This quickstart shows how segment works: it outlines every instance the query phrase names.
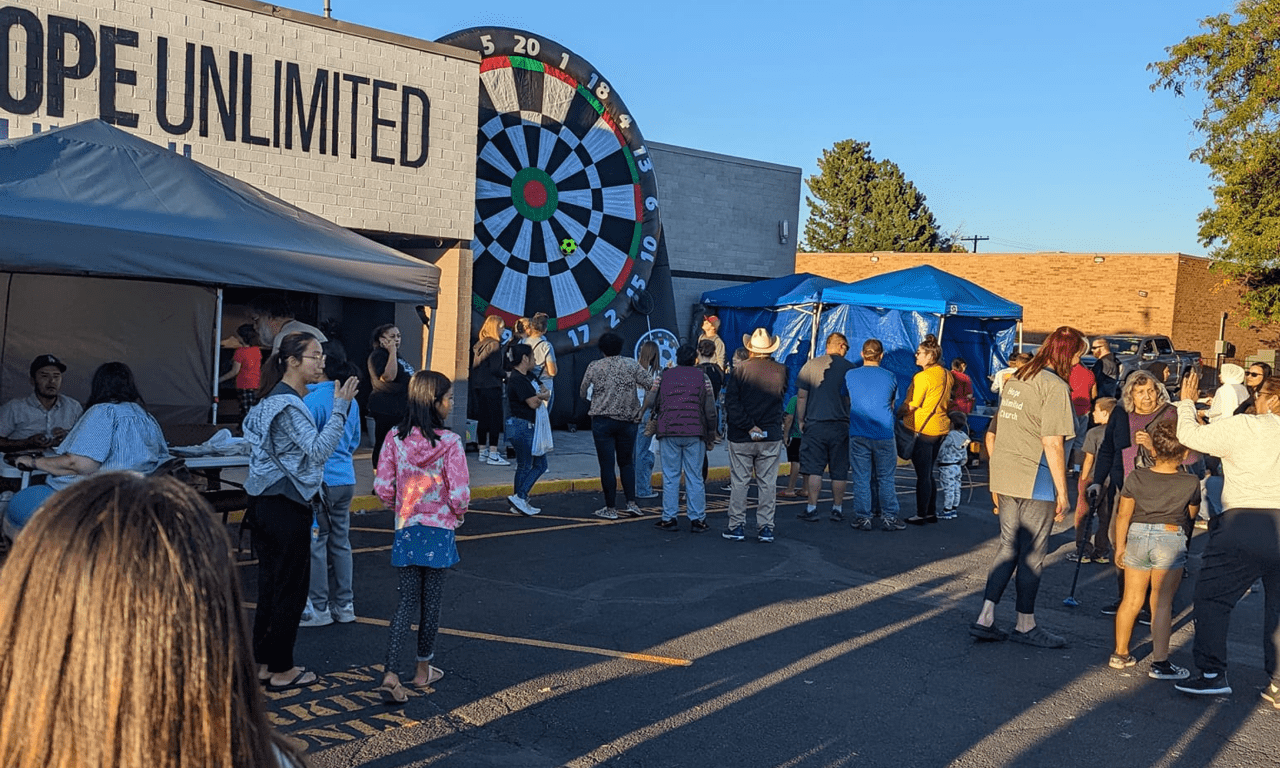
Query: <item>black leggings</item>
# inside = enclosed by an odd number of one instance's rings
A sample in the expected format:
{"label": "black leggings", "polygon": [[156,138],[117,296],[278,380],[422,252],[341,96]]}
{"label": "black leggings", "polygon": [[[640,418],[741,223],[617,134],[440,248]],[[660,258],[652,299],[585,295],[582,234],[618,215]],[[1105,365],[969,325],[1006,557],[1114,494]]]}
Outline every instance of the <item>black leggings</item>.
{"label": "black leggings", "polygon": [[390,430],[398,425],[403,416],[395,416],[384,414],[372,413],[375,422],[374,437],[372,449],[372,464],[376,474],[381,449],[385,439]]}
{"label": "black leggings", "polygon": [[388,648],[383,672],[393,672],[398,661],[404,636],[409,630],[415,606],[419,611],[417,654],[417,661],[428,661],[434,656],[434,645],[438,630],[443,581],[445,570],[418,566],[400,567],[399,602],[391,622]]}
{"label": "black leggings", "polygon": [[259,557],[258,580],[258,604],[255,610],[253,629],[253,647],[255,659],[273,673],[286,672],[294,667],[293,654],[300,619],[306,603],[309,585],[312,510],[307,506],[281,495],[249,496],[249,514],[252,521],[253,543]]}
{"label": "black leggings", "polygon": [[936,503],[937,489],[933,476],[934,467],[943,437],[929,435],[917,434],[911,456],[911,460],[916,476],[916,516],[921,517],[936,517]]}
{"label": "black leggings", "polygon": [[476,442],[482,448],[489,446],[500,446],[499,437],[502,430],[503,417],[502,388],[477,388],[472,391],[476,401],[477,429]]}

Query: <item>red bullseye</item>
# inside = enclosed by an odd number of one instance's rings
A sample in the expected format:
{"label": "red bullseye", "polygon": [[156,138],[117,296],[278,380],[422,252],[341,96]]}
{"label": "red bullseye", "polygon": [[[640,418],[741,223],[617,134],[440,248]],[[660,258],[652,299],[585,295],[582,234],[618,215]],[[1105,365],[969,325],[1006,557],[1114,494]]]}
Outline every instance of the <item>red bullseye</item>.
{"label": "red bullseye", "polygon": [[542,182],[537,180],[530,180],[525,185],[523,189],[523,196],[528,205],[535,208],[540,208],[547,204],[548,197],[547,190]]}

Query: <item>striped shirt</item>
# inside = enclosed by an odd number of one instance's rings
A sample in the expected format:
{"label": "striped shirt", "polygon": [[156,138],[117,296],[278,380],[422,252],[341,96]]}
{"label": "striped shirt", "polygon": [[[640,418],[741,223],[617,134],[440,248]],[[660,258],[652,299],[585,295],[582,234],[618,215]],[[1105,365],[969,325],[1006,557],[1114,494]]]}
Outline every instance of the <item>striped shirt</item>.
{"label": "striped shirt", "polygon": [[[58,455],[71,454],[86,457],[99,463],[99,472],[129,470],[148,474],[169,458],[169,451],[158,422],[137,403],[100,403],[88,409],[78,421],[56,451]],[[79,475],[49,476],[47,483],[57,491],[80,479]]]}

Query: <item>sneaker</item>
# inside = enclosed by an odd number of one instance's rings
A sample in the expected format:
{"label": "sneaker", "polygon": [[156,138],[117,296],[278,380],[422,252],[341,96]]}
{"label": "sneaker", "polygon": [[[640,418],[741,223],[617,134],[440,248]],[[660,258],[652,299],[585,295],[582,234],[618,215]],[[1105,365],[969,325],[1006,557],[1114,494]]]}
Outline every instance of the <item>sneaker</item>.
{"label": "sneaker", "polygon": [[1077,562],[1085,564],[1093,562],[1092,555],[1086,551],[1083,555],[1077,551],[1073,552],[1069,552],[1065,559],[1070,562]]}
{"label": "sneaker", "polygon": [[633,517],[643,517],[645,514],[634,501],[628,501],[624,510],[622,510],[624,514]]}
{"label": "sneaker", "polygon": [[774,534],[772,526],[764,526],[759,529],[757,539],[763,543],[772,543],[774,540]]}
{"label": "sneaker", "polygon": [[741,541],[745,540],[744,525],[739,525],[730,528],[722,532],[722,537],[729,540],[737,541]]}
{"label": "sneaker", "polygon": [[1115,602],[1107,605],[1100,609],[1100,613],[1104,615],[1113,616],[1117,614],[1121,604],[1120,600],[1116,600]]}
{"label": "sneaker", "polygon": [[835,522],[842,522],[846,519],[841,510],[833,508],[829,516],[830,521]]}
{"label": "sneaker", "polygon": [[614,520],[618,519],[618,514],[615,508],[609,507],[604,507],[593,512],[593,515],[605,519]]}
{"label": "sneaker", "polygon": [[705,519],[691,521],[690,530],[694,533],[701,533],[709,530],[709,526]]}
{"label": "sneaker", "polygon": [[851,527],[856,530],[867,531],[873,530],[873,522],[871,517],[857,517],[854,522],[851,523]]}
{"label": "sneaker", "polygon": [[807,522],[814,522],[819,521],[820,517],[815,508],[814,510],[807,510],[797,514],[797,519]]}
{"label": "sneaker", "polygon": [[661,519],[654,524],[655,527],[665,530],[672,531],[679,529],[678,519],[674,518],[669,519]]}
{"label": "sneaker", "polygon": [[1196,677],[1189,679],[1184,682],[1175,683],[1175,689],[1186,694],[1197,695],[1223,695],[1232,693],[1232,689],[1224,673],[1211,674],[1203,673]]}
{"label": "sneaker", "polygon": [[958,511],[953,509],[951,510],[944,509],[943,511],[938,514],[938,518],[944,520],[950,520],[958,518]]}
{"label": "sneaker", "polygon": [[1151,626],[1152,622],[1151,614],[1149,610],[1144,608],[1139,613],[1137,617],[1138,624],[1139,623],[1146,626]]}
{"label": "sneaker", "polygon": [[1094,553],[1090,559],[1090,562],[1098,564],[1109,564],[1112,560],[1110,552],[1104,552],[1100,553]]}
{"label": "sneaker", "polygon": [[1209,521],[1202,519],[1197,519],[1194,524],[1195,529],[1202,530],[1208,530],[1209,526]]}
{"label": "sneaker", "polygon": [[636,498],[642,500],[650,500],[658,498],[660,494],[655,491],[651,491],[644,493],[637,492]]}
{"label": "sneaker", "polygon": [[535,507],[528,501],[526,499],[525,503],[528,507],[529,511],[528,514],[532,516],[536,516],[542,511],[541,508]]}
{"label": "sneaker", "polygon": [[882,516],[881,521],[882,530],[887,531],[900,531],[906,529],[906,524],[896,517],[888,516]]}
{"label": "sneaker", "polygon": [[540,511],[532,507],[527,500],[515,495],[509,495],[507,499],[513,510],[518,513],[528,516],[536,515]]}
{"label": "sneaker", "polygon": [[1272,703],[1275,708],[1280,709],[1280,687],[1273,683],[1270,683],[1267,688],[1263,689],[1261,694],[1262,698]]}
{"label": "sneaker", "polygon": [[309,606],[304,612],[303,616],[299,622],[299,627],[318,627],[327,626],[334,623],[334,618],[328,610],[322,611],[317,611],[311,610]]}
{"label": "sneaker", "polygon": [[1046,648],[1062,648],[1066,646],[1065,639],[1046,630],[1038,625],[1031,630],[1027,632],[1012,631],[1010,637],[1012,641],[1021,643],[1035,647]]}
{"label": "sneaker", "polygon": [[1149,677],[1154,679],[1169,680],[1182,680],[1188,678],[1190,674],[1189,670],[1181,667],[1166,660],[1162,662],[1153,662],[1148,673]]}
{"label": "sneaker", "polygon": [[489,465],[500,466],[510,466],[510,462],[497,453],[489,453],[487,462]]}
{"label": "sneaker", "polygon": [[1134,666],[1136,665],[1136,659],[1131,655],[1122,655],[1111,653],[1108,664],[1110,668],[1117,669],[1122,669]]}
{"label": "sneaker", "polygon": [[356,616],[353,603],[337,604],[332,612],[337,623],[352,623],[356,621]]}

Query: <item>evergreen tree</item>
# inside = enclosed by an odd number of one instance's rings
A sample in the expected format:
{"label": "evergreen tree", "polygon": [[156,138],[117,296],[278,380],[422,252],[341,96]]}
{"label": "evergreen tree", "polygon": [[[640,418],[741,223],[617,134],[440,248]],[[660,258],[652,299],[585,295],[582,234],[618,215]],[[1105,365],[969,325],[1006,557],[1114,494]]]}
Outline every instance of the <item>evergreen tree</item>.
{"label": "evergreen tree", "polygon": [[850,140],[839,141],[818,159],[819,173],[805,180],[811,194],[805,198],[811,212],[804,228],[805,248],[818,252],[865,252],[874,251],[925,252],[938,250],[939,235],[934,217],[925,204],[925,197],[907,180],[898,166],[889,160],[876,161],[871,154],[869,143]]}
{"label": "evergreen tree", "polygon": [[1147,67],[1158,75],[1152,89],[1165,88],[1182,97],[1188,88],[1204,92],[1205,109],[1194,125],[1204,137],[1204,144],[1190,155],[1210,168],[1214,205],[1198,215],[1200,243],[1209,249],[1215,268],[1244,287],[1244,303],[1252,320],[1280,321],[1280,130],[1276,129],[1280,111],[1280,0],[1243,0],[1236,5],[1235,16],[1223,14],[1201,20],[1203,32],[1166,49],[1170,58]]}

